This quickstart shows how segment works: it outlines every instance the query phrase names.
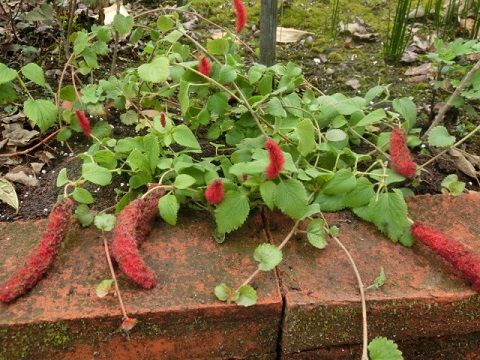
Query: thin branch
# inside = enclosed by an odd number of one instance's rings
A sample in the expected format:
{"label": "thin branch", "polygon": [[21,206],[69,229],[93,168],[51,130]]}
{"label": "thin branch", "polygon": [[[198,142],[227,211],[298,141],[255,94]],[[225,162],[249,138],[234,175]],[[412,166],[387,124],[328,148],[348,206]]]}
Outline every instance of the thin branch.
{"label": "thin branch", "polygon": [[104,233],[102,231],[102,236],[104,247],[106,257],[107,261],[113,281],[115,288],[116,293],[120,306],[123,317],[124,320],[129,318],[122,298],[116,277],[114,269],[112,263],[109,251],[107,239]]}
{"label": "thin branch", "polygon": [[377,146],[373,143],[360,134],[355,130],[351,127],[349,127],[349,130],[364,141],[371,146],[377,151],[383,155],[386,159],[390,159],[390,156]]}
{"label": "thin branch", "polygon": [[439,153],[418,167],[418,169],[422,169],[426,167],[428,165],[433,162],[437,159],[442,156],[450,150],[457,147],[463,143],[471,137],[480,130],[480,125],[479,125],[472,131],[463,138],[451,146],[443,150]]}
{"label": "thin branch", "polygon": [[425,139],[431,130],[442,122],[444,117],[446,113],[452,106],[454,101],[460,94],[470,82],[472,78],[476,71],[480,69],[480,59],[465,76],[461,82],[446,102],[439,111],[437,115],[432,123],[425,133],[422,138]]}

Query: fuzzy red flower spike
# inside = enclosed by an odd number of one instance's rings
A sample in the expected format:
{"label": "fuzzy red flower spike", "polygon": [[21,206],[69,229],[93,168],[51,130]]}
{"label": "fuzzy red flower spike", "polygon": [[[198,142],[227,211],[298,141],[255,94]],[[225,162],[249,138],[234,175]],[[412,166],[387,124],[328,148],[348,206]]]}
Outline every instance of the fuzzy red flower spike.
{"label": "fuzzy red flower spike", "polygon": [[224,194],[224,190],[223,183],[221,179],[216,179],[211,182],[206,189],[204,193],[205,198],[209,204],[214,205],[218,204],[223,200]]}
{"label": "fuzzy red flower spike", "polygon": [[236,17],[236,32],[239,33],[243,30],[247,22],[247,14],[246,9],[242,1],[243,0],[232,0],[233,2],[233,6],[235,11]]}
{"label": "fuzzy red flower spike", "polygon": [[91,133],[90,122],[88,118],[84,112],[82,111],[78,111],[77,109],[76,113],[76,117],[79,122],[80,125],[85,136],[90,137]]}
{"label": "fuzzy red flower spike", "polygon": [[203,56],[199,62],[199,66],[198,68],[199,72],[206,76],[209,76],[211,72],[212,68],[212,66],[207,57]]}
{"label": "fuzzy red flower spike", "polygon": [[265,147],[268,152],[269,158],[269,164],[266,170],[266,175],[267,179],[272,180],[278,177],[283,168],[285,163],[285,159],[282,151],[277,143],[273,139],[269,139],[265,141]]}
{"label": "fuzzy red flower spike", "polygon": [[412,179],[415,175],[416,165],[412,158],[411,154],[406,142],[406,138],[405,134],[401,128],[396,128],[392,131],[390,143],[390,147],[391,163],[394,170],[401,175]]}

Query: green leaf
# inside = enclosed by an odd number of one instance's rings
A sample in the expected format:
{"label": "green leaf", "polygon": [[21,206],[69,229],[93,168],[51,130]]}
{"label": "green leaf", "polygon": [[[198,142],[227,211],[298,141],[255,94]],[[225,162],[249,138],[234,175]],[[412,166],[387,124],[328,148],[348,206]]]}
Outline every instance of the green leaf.
{"label": "green leaf", "polygon": [[113,280],[111,279],[106,279],[104,280],[103,280],[97,285],[96,290],[96,294],[98,298],[104,298],[110,292],[113,282]]}
{"label": "green leaf", "polygon": [[86,163],[82,165],[82,176],[87,180],[93,183],[101,186],[105,186],[111,183],[112,175],[109,170],[94,163]]}
{"label": "green leaf", "polygon": [[288,115],[287,114],[281,102],[277,97],[273,97],[267,104],[267,106],[265,110],[266,113],[276,117],[280,117],[284,118]]}
{"label": "green leaf", "polygon": [[48,100],[41,99],[37,100],[29,99],[24,102],[24,112],[28,119],[38,126],[43,133],[49,128],[56,122],[57,112],[57,108],[54,103]]}
{"label": "green leaf", "polygon": [[185,174],[181,174],[176,177],[176,178],[173,185],[178,189],[185,189],[189,187],[195,183],[196,181],[197,180],[193,177],[189,175]]}
{"label": "green leaf", "polygon": [[437,147],[447,147],[453,145],[455,142],[455,137],[450,135],[447,130],[446,127],[442,126],[436,126],[429,132],[428,137],[428,141],[429,145]]}
{"label": "green leaf", "polygon": [[175,127],[173,133],[173,140],[180,145],[190,148],[200,150],[201,148],[195,136],[192,132],[186,125],[182,124]]}
{"label": "green leaf", "polygon": [[261,64],[256,64],[251,67],[250,68],[248,72],[248,80],[250,84],[254,84],[259,81],[265,72],[266,70],[266,66]]}
{"label": "green leaf", "polygon": [[169,73],[169,61],[167,57],[161,56],[163,57],[157,57],[150,63],[145,64],[141,65],[138,69],[138,74],[142,80],[154,83],[159,83],[164,82],[168,79]]}
{"label": "green leaf", "polygon": [[113,24],[114,29],[118,32],[121,37],[127,34],[132,30],[133,26],[133,17],[129,16],[125,16],[119,13],[116,13],[114,17]]}
{"label": "green leaf", "polygon": [[415,103],[408,97],[398,99],[394,99],[392,103],[393,109],[401,115],[406,121],[403,127],[404,129],[409,130],[415,125],[417,117],[417,109]]}
{"label": "green leaf", "polygon": [[219,73],[218,78],[219,83],[224,84],[226,84],[234,81],[237,77],[237,73],[234,68],[228,65],[223,65],[220,69]]}
{"label": "green leaf", "polygon": [[371,341],[368,346],[369,356],[371,360],[404,360],[402,353],[398,348],[397,344],[390,340],[384,337],[377,337]]}
{"label": "green leaf", "polygon": [[370,200],[375,196],[375,192],[372,183],[366,178],[362,177],[357,179],[357,183],[355,188],[350,192],[346,196],[344,200],[345,207],[353,208],[363,206],[369,203]]}
{"label": "green leaf", "polygon": [[129,110],[125,113],[120,115],[120,120],[123,124],[128,125],[132,125],[137,123],[138,121],[138,116],[136,111],[132,110]]}
{"label": "green leaf", "polygon": [[308,202],[307,193],[303,184],[299,181],[295,179],[288,179],[279,183],[275,192],[275,197],[274,201],[276,206],[285,214],[297,220],[302,218],[306,210]]}
{"label": "green leaf", "polygon": [[81,31],[76,33],[76,36],[74,42],[74,53],[75,55],[79,55],[81,53],[88,47],[89,43],[88,39],[88,35],[85,31]]}
{"label": "green leaf", "polygon": [[85,204],[90,204],[94,202],[94,198],[88,190],[82,188],[76,187],[73,192],[72,195],[75,200],[80,203]]}
{"label": "green leaf", "polygon": [[162,32],[166,32],[172,29],[175,24],[175,23],[171,18],[171,17],[163,15],[164,16],[160,16],[157,20],[157,29]]}
{"label": "green leaf", "polygon": [[71,129],[66,127],[63,127],[59,132],[56,137],[56,140],[62,142],[67,140],[71,137],[72,133]]}
{"label": "green leaf", "polygon": [[179,204],[178,204],[176,196],[172,194],[161,197],[158,203],[158,207],[160,215],[169,225],[175,226],[177,222],[177,216],[179,208]]}
{"label": "green leaf", "polygon": [[57,187],[61,187],[68,183],[67,169],[66,168],[62,168],[58,174],[57,176],[56,185]]}
{"label": "green leaf", "polygon": [[16,78],[17,76],[17,71],[6,66],[5,64],[1,63],[0,64],[0,84],[2,84],[10,82]]}
{"label": "green leaf", "polygon": [[109,231],[113,230],[114,226],[115,226],[116,218],[115,216],[111,214],[107,214],[103,213],[104,214],[99,214],[95,216],[94,221],[94,225],[99,229],[103,231]]}
{"label": "green leaf", "polygon": [[189,82],[182,80],[181,79],[180,84],[178,96],[180,107],[182,112],[182,116],[186,114],[190,106],[189,90],[190,84]]}
{"label": "green leaf", "polygon": [[82,204],[81,204],[75,209],[75,214],[82,227],[86,227],[90,226],[93,222],[94,218],[94,215],[86,205]]}
{"label": "green leaf", "polygon": [[220,283],[222,284],[217,285],[214,290],[215,295],[219,301],[226,301],[231,298],[232,292],[231,288],[226,285],[225,283]]}
{"label": "green leaf", "polygon": [[250,285],[244,285],[239,288],[238,289],[236,293],[236,301],[235,301],[237,305],[248,307],[249,306],[255,305],[257,301],[257,294],[255,289]]}
{"label": "green leaf", "polygon": [[250,211],[249,201],[247,195],[235,190],[227,191],[223,200],[216,208],[214,213],[217,226],[219,233],[228,233],[239,228],[246,220]]}
{"label": "green leaf", "polygon": [[22,67],[21,71],[23,75],[24,76],[29,80],[40,86],[45,86],[46,84],[43,70],[41,67],[34,63],[30,63]]}
{"label": "green leaf", "polygon": [[342,169],[335,173],[333,177],[326,185],[322,191],[327,195],[334,195],[351,192],[357,185],[357,181],[355,176],[350,170],[346,169]]}
{"label": "green leaf", "polygon": [[229,45],[227,40],[223,38],[219,39],[208,40],[207,43],[207,49],[211,55],[222,55],[226,54],[229,48]]}
{"label": "green leaf", "polygon": [[328,141],[335,142],[340,142],[346,140],[348,136],[343,130],[339,129],[331,129],[326,132],[325,136]]}
{"label": "green leaf", "polygon": [[380,108],[380,109],[375,110],[364,117],[356,124],[355,123],[355,127],[363,127],[375,124],[386,118],[386,114],[384,110]]}
{"label": "green leaf", "polygon": [[315,150],[316,146],[315,139],[315,129],[310,119],[303,119],[296,127],[296,131],[299,141],[298,145],[298,149],[302,156],[306,156]]}
{"label": "green leaf", "polygon": [[7,180],[3,178],[0,178],[0,201],[1,201],[12,207],[18,212],[19,208],[19,204],[17,195],[14,187],[12,183],[11,183]]}
{"label": "green leaf", "polygon": [[455,174],[451,174],[444,178],[441,184],[443,188],[448,190],[453,196],[458,196],[462,194],[465,188],[465,183],[460,181],[458,181],[458,176]]}
{"label": "green leaf", "polygon": [[259,262],[258,268],[263,271],[268,271],[272,270],[281,262],[282,258],[282,251],[275,246],[269,243],[265,243],[258,246],[257,247],[254,252],[254,259]]}
{"label": "green leaf", "polygon": [[384,285],[386,280],[386,275],[382,266],[379,274],[374,280],[372,284],[367,287],[367,289],[378,289]]}
{"label": "green leaf", "polygon": [[379,230],[390,238],[392,241],[397,242],[399,241],[406,246],[411,246],[410,225],[408,218],[408,210],[403,196],[400,190],[396,189],[392,192],[379,194],[378,201],[376,197],[372,198],[369,204],[363,208],[354,208],[353,211],[364,220],[369,221],[376,225]]}
{"label": "green leaf", "polygon": [[274,199],[275,195],[276,185],[273,181],[267,181],[260,184],[259,188],[261,196],[267,207],[271,210],[273,210],[274,206]]}
{"label": "green leaf", "polygon": [[341,210],[346,207],[345,200],[346,194],[331,195],[327,195],[323,193],[319,193],[315,199],[315,203],[319,203],[321,211],[329,212],[333,212]]}
{"label": "green leaf", "polygon": [[326,237],[327,235],[324,228],[325,224],[322,219],[314,219],[308,224],[307,229],[307,238],[310,244],[319,249],[324,249],[327,244]]}

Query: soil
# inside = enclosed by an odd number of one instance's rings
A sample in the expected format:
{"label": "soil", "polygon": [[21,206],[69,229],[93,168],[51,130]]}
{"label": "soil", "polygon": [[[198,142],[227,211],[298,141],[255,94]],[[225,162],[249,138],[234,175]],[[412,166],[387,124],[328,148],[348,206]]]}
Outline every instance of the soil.
{"label": "soil", "polygon": [[[353,46],[346,46],[346,36],[338,34],[333,36],[324,31],[330,4],[320,4],[316,1],[308,1],[293,0],[284,2],[279,21],[281,26],[293,27],[314,33],[313,42],[308,43],[304,42],[278,46],[278,61],[292,61],[301,65],[308,80],[328,94],[340,92],[350,95],[363,94],[370,88],[378,84],[391,84],[391,97],[412,96],[419,109],[419,125],[426,128],[430,114],[426,109],[431,100],[431,90],[427,82],[417,84],[401,81],[407,68],[420,63],[391,66],[384,64],[382,56],[382,39],[369,43],[353,43]],[[79,172],[79,161],[70,154],[70,150],[55,140],[44,147],[56,157],[51,162],[46,164],[38,178],[40,186],[36,188],[15,184],[20,203],[19,213],[0,202],[0,221],[8,221],[46,217],[61,191],[55,184],[58,172],[63,168],[67,168],[68,173],[73,175]],[[17,65],[37,60],[45,69],[57,69],[62,66],[55,59],[47,55],[57,40],[55,33],[26,31],[21,34],[26,43],[41,49],[42,53],[27,59],[24,51],[16,51],[9,43],[0,56],[0,62]],[[363,2],[350,2],[344,5],[340,20],[347,21],[359,16],[365,21],[372,32],[377,32],[384,36],[388,25],[388,8],[397,1],[389,0],[381,6],[379,1]],[[445,159],[440,159],[422,172],[422,181],[411,188],[417,194],[437,193],[441,191],[441,181],[448,174],[456,173],[460,179],[466,183],[466,190],[479,190],[478,184],[457,170],[452,161]],[[221,0],[193,0],[193,7],[200,13],[222,25],[231,26],[233,20],[230,13],[231,9]],[[124,191],[128,189],[128,179],[120,180],[108,187],[88,187],[96,199],[93,209],[101,209],[114,205],[117,199],[115,188]],[[251,45],[256,42],[255,32],[258,27],[259,6],[255,4],[249,11],[251,31],[244,35]],[[446,119],[445,124],[454,135],[459,124],[468,123],[471,119],[454,114]],[[75,137],[69,144],[76,154],[85,150],[88,145],[81,137]],[[475,136],[467,144],[467,150],[474,154],[480,153],[480,136]],[[120,137],[133,130],[121,125],[117,116],[114,116],[115,132]],[[353,90],[345,81],[352,78],[359,79],[361,86],[359,90]],[[428,160],[429,156],[419,154],[420,147],[414,151],[415,161],[420,164]],[[208,35],[206,25],[200,24],[195,34],[200,38]],[[206,153],[214,153],[214,148],[208,145],[208,141],[200,141]],[[36,160],[30,154],[24,157],[24,165]],[[156,3],[144,1],[140,3],[144,7],[157,7]],[[314,60],[320,57],[328,59],[324,64]],[[120,56],[119,68],[126,65]],[[299,11],[308,12],[308,17],[302,16]],[[7,172],[8,168],[2,167],[0,174]],[[135,59],[134,54],[129,54],[129,59]],[[134,1],[132,7],[139,6]],[[171,0],[168,5],[175,4]],[[105,63],[105,69],[110,67]]]}

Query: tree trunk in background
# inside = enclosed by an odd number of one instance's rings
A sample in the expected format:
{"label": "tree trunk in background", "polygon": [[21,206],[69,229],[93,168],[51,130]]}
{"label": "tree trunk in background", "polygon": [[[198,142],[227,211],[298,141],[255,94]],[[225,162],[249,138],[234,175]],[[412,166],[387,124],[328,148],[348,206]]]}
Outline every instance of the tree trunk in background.
{"label": "tree trunk in background", "polygon": [[277,20],[277,0],[261,0],[260,32],[260,63],[269,66],[273,65],[275,62],[276,34]]}

